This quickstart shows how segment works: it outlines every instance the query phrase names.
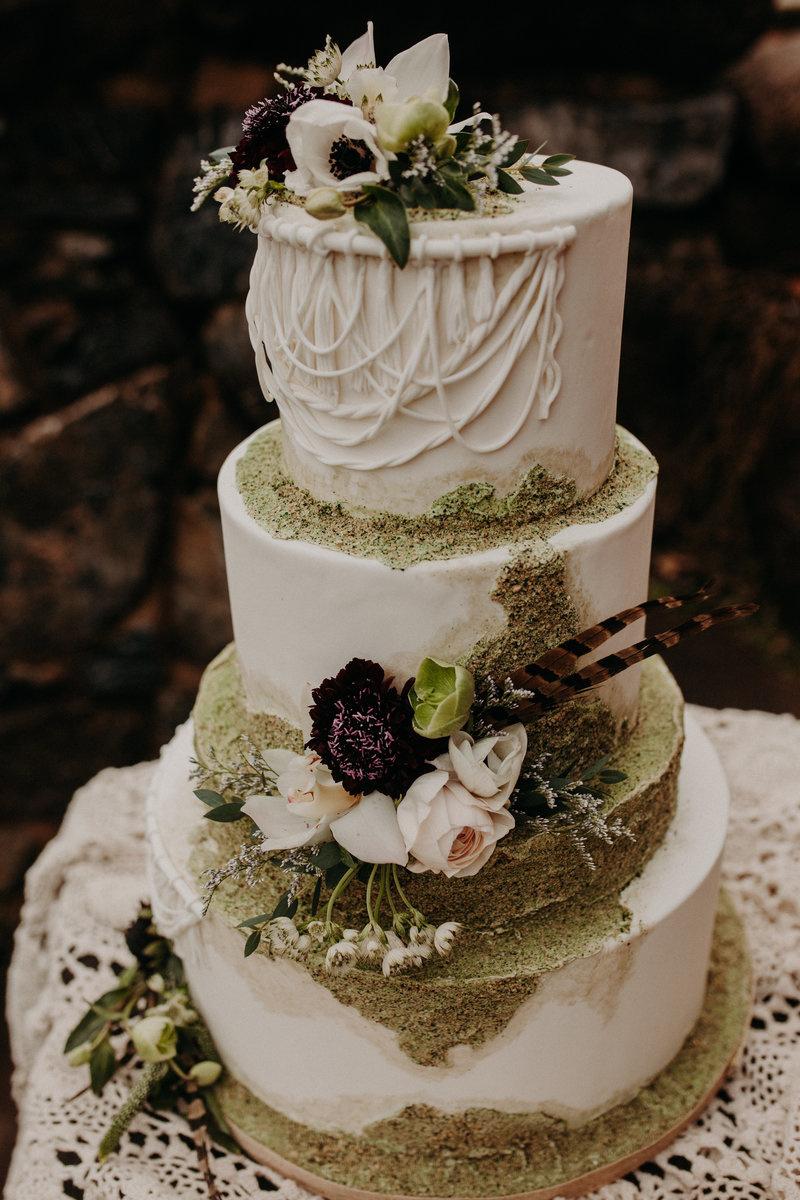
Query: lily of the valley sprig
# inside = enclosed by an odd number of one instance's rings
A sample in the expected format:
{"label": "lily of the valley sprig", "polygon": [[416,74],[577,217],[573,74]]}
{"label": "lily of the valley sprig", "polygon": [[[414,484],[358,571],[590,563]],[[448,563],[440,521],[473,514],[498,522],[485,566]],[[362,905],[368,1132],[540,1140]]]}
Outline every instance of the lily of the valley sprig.
{"label": "lily of the valley sprig", "polygon": [[383,241],[394,260],[403,268],[410,253],[409,209],[475,211],[486,193],[518,194],[524,190],[519,178],[551,187],[568,174],[572,155],[529,156],[526,143],[502,129],[498,116],[482,112],[477,104],[468,118],[454,123],[460,90],[450,78],[450,56],[447,35],[434,34],[394,57],[385,67],[376,66],[372,22],[365,33],[342,52],[330,36],[303,68],[281,64],[275,75],[282,91],[251,106],[243,118],[242,137],[236,146],[215,151],[203,162],[194,186],[196,210],[210,195],[220,204],[220,218],[241,228],[257,229],[264,205],[280,197],[300,204],[318,220],[335,220],[349,213]]}

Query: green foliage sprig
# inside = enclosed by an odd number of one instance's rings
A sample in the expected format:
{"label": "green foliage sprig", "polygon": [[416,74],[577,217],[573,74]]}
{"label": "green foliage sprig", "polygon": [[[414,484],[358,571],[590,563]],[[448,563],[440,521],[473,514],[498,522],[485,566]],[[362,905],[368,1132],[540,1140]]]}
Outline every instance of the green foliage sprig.
{"label": "green foliage sprig", "polygon": [[[145,1103],[157,1108],[179,1108],[189,1097],[200,1096],[204,1110],[203,1131],[229,1149],[236,1147],[212,1092],[224,1069],[209,1033],[193,1006],[184,977],[183,966],[169,942],[154,928],[150,906],[144,905],[124,936],[135,961],[120,974],[116,987],[103,993],[91,1004],[65,1040],[64,1051],[73,1067],[89,1067],[89,1088],[100,1096],[108,1082],[122,1069],[131,1066],[139,1067],[124,1101],[98,1147],[98,1159],[102,1160],[117,1149],[122,1135]],[[203,1154],[204,1174],[208,1174],[207,1155]]]}
{"label": "green foliage sprig", "polygon": [[578,847],[587,866],[591,869],[597,868],[589,846],[592,840],[599,840],[609,845],[622,836],[632,841],[634,836],[621,819],[608,814],[609,788],[626,780],[626,773],[611,766],[612,755],[606,755],[587,767],[556,775],[547,774],[545,769],[548,756],[544,756],[523,770],[511,802],[512,810],[525,818],[545,823],[548,829],[563,827]]}

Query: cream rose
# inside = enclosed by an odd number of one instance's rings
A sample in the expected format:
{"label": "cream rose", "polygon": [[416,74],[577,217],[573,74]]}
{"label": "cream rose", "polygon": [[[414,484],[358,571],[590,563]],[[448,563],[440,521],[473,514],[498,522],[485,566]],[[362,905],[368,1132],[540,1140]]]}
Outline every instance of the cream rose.
{"label": "cream rose", "polygon": [[480,798],[473,795],[448,770],[435,770],[420,777],[411,785],[397,810],[398,823],[410,857],[408,869],[417,873],[429,871],[451,877],[467,877],[475,875],[493,854],[497,842],[515,827],[514,817],[504,808],[492,812]]}
{"label": "cream rose", "polygon": [[520,773],[527,749],[527,735],[523,724],[516,724],[503,730],[497,735],[476,740],[464,731],[457,731],[450,736],[447,753],[434,760],[436,766],[455,775],[459,782],[475,797],[481,800],[486,808],[497,811],[507,806]]}

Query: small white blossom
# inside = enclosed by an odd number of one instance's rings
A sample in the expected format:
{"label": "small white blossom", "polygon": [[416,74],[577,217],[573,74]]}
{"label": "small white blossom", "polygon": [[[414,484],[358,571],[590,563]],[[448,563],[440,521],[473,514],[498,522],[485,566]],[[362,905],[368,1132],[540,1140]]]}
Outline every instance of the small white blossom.
{"label": "small white blossom", "polygon": [[359,941],[360,935],[358,930],[350,928],[343,931],[342,937],[345,942],[350,942],[355,943]]}
{"label": "small white blossom", "polygon": [[453,943],[460,932],[462,927],[458,922],[451,921],[444,923],[436,928],[433,941],[434,947],[438,954],[442,956],[446,956],[451,952]]}
{"label": "small white blossom", "polygon": [[202,160],[200,165],[201,173],[194,179],[193,190],[195,198],[191,206],[191,212],[197,211],[211,194],[216,192],[230,175],[233,168],[232,160],[229,156],[225,156],[217,163],[212,163],[208,160]]}
{"label": "small white blossom", "polygon": [[306,933],[313,944],[319,945],[323,944],[325,937],[325,926],[322,920],[316,919],[310,921],[306,927]]}
{"label": "small white blossom", "polygon": [[385,977],[390,977],[391,975],[399,973],[407,968],[409,964],[407,950],[402,944],[389,949],[385,954],[382,963],[382,971]]}
{"label": "small white blossom", "polygon": [[354,968],[358,959],[358,950],[356,945],[349,941],[339,941],[328,949],[325,960],[325,969],[330,973],[336,975],[345,975]]}
{"label": "small white blossom", "polygon": [[423,942],[414,942],[407,947],[406,955],[410,965],[418,968],[422,966],[427,959],[431,956],[432,950],[431,946]]}
{"label": "small white blossom", "polygon": [[382,960],[386,949],[385,943],[381,939],[374,931],[369,931],[362,939],[359,944],[359,952],[362,960],[368,963],[376,963]]}

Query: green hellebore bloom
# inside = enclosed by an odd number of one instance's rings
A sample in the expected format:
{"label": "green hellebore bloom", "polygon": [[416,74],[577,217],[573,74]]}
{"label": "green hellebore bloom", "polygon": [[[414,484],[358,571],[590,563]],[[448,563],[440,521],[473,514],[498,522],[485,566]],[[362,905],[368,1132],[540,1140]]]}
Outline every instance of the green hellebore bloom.
{"label": "green hellebore bloom", "polygon": [[217,1082],[222,1072],[222,1064],[211,1060],[204,1060],[193,1065],[189,1072],[190,1077],[201,1087],[209,1087]]}
{"label": "green hellebore bloom", "polygon": [[421,736],[433,739],[445,737],[463,728],[467,721],[475,695],[474,677],[467,668],[442,662],[432,658],[426,658],[420,665],[409,698],[414,712],[413,727]]}
{"label": "green hellebore bloom", "polygon": [[395,153],[403,151],[413,139],[422,136],[435,145],[445,137],[449,123],[449,115],[444,106],[435,101],[418,98],[413,98],[400,103],[379,104],[375,111],[375,121],[379,144],[383,149]]}
{"label": "green hellebore bloom", "polygon": [[346,207],[339,192],[334,187],[320,187],[312,191],[306,199],[305,204],[306,211],[317,219],[322,220],[328,220],[338,218],[346,212]]}
{"label": "green hellebore bloom", "polygon": [[143,1018],[134,1025],[131,1031],[131,1036],[135,1049],[144,1062],[153,1064],[170,1060],[174,1057],[177,1049],[177,1031],[173,1022],[162,1016],[150,1016]]}

